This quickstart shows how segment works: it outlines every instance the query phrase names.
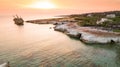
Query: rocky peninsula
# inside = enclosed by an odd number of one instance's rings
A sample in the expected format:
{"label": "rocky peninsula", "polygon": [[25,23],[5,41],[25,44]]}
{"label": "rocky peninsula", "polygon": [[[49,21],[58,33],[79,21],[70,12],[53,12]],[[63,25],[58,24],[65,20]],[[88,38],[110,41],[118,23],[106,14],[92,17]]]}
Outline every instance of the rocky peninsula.
{"label": "rocky peninsula", "polygon": [[79,14],[69,15],[65,15],[60,18],[43,19],[31,20],[26,21],[30,23],[43,24],[53,24],[55,25],[54,29],[55,31],[59,31],[62,32],[71,37],[79,39],[83,42],[86,43],[104,43],[102,44],[109,43],[111,44],[116,43],[120,43],[120,11],[108,11],[110,12],[105,12],[93,13]]}

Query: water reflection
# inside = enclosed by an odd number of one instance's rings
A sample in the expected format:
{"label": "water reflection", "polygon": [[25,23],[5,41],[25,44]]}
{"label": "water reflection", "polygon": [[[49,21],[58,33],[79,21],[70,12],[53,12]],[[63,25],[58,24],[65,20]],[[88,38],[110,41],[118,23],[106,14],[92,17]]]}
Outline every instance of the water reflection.
{"label": "water reflection", "polygon": [[18,26],[14,24],[13,25],[11,20],[10,22],[4,20],[5,23],[1,23],[0,30],[1,35],[0,36],[0,62],[3,62],[10,61],[11,67],[119,67],[120,55],[120,47],[119,49],[117,45],[107,45],[89,44],[85,44],[81,42],[78,40],[72,39],[62,33],[54,31],[53,29],[48,29],[54,25],[40,25],[27,23],[26,22],[24,26]]}

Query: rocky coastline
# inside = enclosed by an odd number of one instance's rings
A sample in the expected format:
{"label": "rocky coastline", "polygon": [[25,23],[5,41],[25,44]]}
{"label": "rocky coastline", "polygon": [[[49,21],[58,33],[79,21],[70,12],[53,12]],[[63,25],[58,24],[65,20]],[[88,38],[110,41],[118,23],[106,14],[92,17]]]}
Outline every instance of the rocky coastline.
{"label": "rocky coastline", "polygon": [[[120,43],[120,32],[114,32],[110,30],[104,30],[99,27],[100,25],[98,27],[94,26],[88,26],[90,25],[86,26],[81,26],[77,23],[80,21],[74,19],[77,19],[70,16],[72,15],[68,16],[66,16],[62,18],[48,19],[36,20],[32,20],[26,21],[30,23],[43,24],[53,24],[55,25],[54,29],[55,31],[59,31],[64,33],[69,36],[73,38],[79,39],[81,41],[85,43],[99,43],[104,44],[108,43],[112,44],[116,43]],[[115,18],[115,15],[113,13],[105,16],[113,18],[113,15]],[[88,14],[85,16],[90,17],[92,16],[92,14]],[[102,19],[101,21],[96,21],[97,24],[99,22],[104,23]],[[116,26],[119,26],[115,28],[119,30],[120,29],[119,25]],[[79,15],[75,15],[76,18],[77,17]],[[109,29],[106,27],[106,28],[102,27],[105,29]],[[107,20],[105,21],[104,19],[105,23]],[[103,14],[102,12],[101,14]]]}
{"label": "rocky coastline", "polygon": [[101,30],[89,27],[80,27],[75,24],[71,23],[67,24],[57,25],[53,28],[57,31],[58,31],[62,32],[71,37],[79,39],[83,42],[88,43],[99,43],[103,44],[108,43],[112,44],[115,43],[120,43],[120,34],[118,33],[110,32],[103,30]]}

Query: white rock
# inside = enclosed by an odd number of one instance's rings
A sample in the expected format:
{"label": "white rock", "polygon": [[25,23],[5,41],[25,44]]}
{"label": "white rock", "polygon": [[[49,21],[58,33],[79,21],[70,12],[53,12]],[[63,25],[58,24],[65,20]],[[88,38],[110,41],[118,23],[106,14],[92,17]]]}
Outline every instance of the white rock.
{"label": "white rock", "polygon": [[112,39],[114,42],[120,42],[120,37],[103,37],[97,36],[90,34],[86,33],[82,33],[82,38],[80,38],[88,42],[89,43],[110,43]]}
{"label": "white rock", "polygon": [[56,25],[54,29],[55,30],[59,31],[64,32],[68,29],[68,25],[67,27],[66,24],[61,24],[63,25]]}
{"label": "white rock", "polygon": [[65,25],[58,25],[57,24],[56,29],[66,29],[69,28]]}
{"label": "white rock", "polygon": [[8,63],[4,63],[0,65],[0,67],[9,67],[9,64]]}
{"label": "white rock", "polygon": [[[72,37],[79,38],[85,42],[88,43],[110,43],[112,41],[116,43],[118,43],[119,42],[120,44],[120,37],[115,37],[117,36],[113,37],[109,37],[97,36],[93,34],[91,34],[87,32],[82,31],[72,28],[68,26],[66,25],[68,24],[63,24],[61,25],[56,25],[55,29],[62,32],[68,32],[66,34]],[[87,28],[82,27],[84,28],[81,27],[82,29],[92,30],[88,27],[89,28],[85,27]],[[99,31],[97,30],[95,29],[91,29],[93,30],[92,31],[96,32],[94,31],[98,32]],[[102,32],[106,32],[107,31],[101,30],[98,30],[100,31]]]}
{"label": "white rock", "polygon": [[66,31],[70,34],[75,35],[79,34],[79,32],[73,29],[69,29]]}

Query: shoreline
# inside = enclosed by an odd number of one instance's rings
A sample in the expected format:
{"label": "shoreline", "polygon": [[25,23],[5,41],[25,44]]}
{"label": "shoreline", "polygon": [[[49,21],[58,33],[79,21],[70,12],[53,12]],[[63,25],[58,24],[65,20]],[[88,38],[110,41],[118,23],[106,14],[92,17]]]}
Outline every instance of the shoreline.
{"label": "shoreline", "polygon": [[[76,25],[78,24],[74,23],[68,22],[65,23],[54,20],[53,22],[53,20],[51,21],[50,19],[49,23],[45,23],[49,21],[47,20],[39,20],[35,21],[33,20],[29,22],[31,23],[35,22],[35,24],[54,24],[55,25],[54,29],[55,31],[59,31],[64,33],[69,36],[73,38],[76,38],[80,40],[85,43],[102,43],[100,44],[107,43],[120,43],[120,34],[115,32],[105,31],[106,30],[97,29],[90,27],[81,27]],[[41,21],[44,21],[44,23],[41,23]],[[58,24],[55,24],[55,22],[58,22]]]}
{"label": "shoreline", "polygon": [[[76,38],[86,43],[109,43],[113,44],[116,43],[120,43],[120,34],[119,32],[115,32],[108,30],[102,30],[106,28],[102,27],[104,28],[102,29],[98,27],[90,26],[80,26],[77,24],[78,22],[79,21],[75,20],[76,19],[70,16],[72,15],[68,16],[67,16],[59,18],[44,19],[36,20],[30,20],[26,21],[29,23],[42,24],[51,24],[55,25],[54,29],[55,31],[59,31],[62,32],[71,37]],[[119,24],[117,28],[118,30],[119,28]],[[90,16],[91,18],[91,15],[87,15]],[[76,14],[75,18],[77,16]]]}
{"label": "shoreline", "polygon": [[67,31],[67,35],[71,37],[78,38],[82,41],[86,43],[120,43],[120,35],[119,37],[120,34],[116,34],[112,32],[108,32],[104,31],[100,30],[102,31],[98,31],[97,29],[93,29],[89,27],[84,27],[74,26],[74,24],[69,24],[71,25],[67,24],[69,25],[65,24],[67,25],[57,25],[55,28],[56,31],[64,32],[66,34]]}

